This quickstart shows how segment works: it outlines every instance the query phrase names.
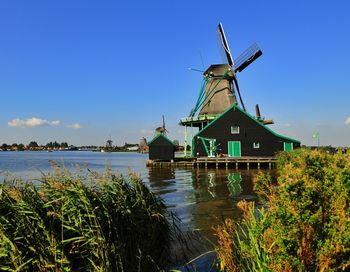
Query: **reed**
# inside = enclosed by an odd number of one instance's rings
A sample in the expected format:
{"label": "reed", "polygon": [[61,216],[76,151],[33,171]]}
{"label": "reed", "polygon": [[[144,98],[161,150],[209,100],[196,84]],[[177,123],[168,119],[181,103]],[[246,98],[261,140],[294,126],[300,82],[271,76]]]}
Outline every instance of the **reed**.
{"label": "reed", "polygon": [[225,224],[215,229],[218,237],[217,251],[221,270],[226,271],[348,271],[350,267],[350,157],[346,155],[332,155],[319,151],[299,150],[295,152],[280,154],[278,160],[278,176],[276,181],[267,174],[260,173],[255,179],[256,189],[262,197],[263,204],[258,210],[253,203],[242,202],[238,203],[243,213],[243,219],[239,221],[226,220]]}
{"label": "reed", "polygon": [[143,184],[138,176],[131,172],[127,177],[111,174],[109,170],[104,174],[90,172],[90,174],[73,174],[65,169],[56,166],[53,173],[43,174],[39,186],[17,180],[7,181],[0,185],[0,271],[160,271],[169,261],[171,243],[173,235],[173,227],[168,219],[170,216],[162,200],[156,196]]}

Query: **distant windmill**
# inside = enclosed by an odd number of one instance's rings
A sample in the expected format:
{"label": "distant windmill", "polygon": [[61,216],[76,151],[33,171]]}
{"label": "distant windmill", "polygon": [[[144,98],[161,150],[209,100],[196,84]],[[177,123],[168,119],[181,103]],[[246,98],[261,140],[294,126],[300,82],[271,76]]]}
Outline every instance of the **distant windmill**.
{"label": "distant windmill", "polygon": [[112,142],[111,137],[109,137],[109,138],[106,142],[105,147],[101,149],[101,152],[111,152],[113,149],[113,140]]}
{"label": "distant windmill", "polygon": [[217,29],[219,38],[224,54],[227,59],[227,64],[220,64],[212,65],[204,72],[205,86],[199,96],[196,106],[191,112],[191,116],[194,116],[195,112],[200,109],[199,115],[205,115],[210,114],[215,115],[219,114],[228,108],[234,103],[238,103],[236,96],[236,91],[242,108],[245,112],[246,110],[239,87],[236,75],[239,72],[241,72],[259,57],[262,55],[262,52],[256,43],[255,43],[246,50],[234,61],[226,38],[223,26],[220,22]]}
{"label": "distant windmill", "polygon": [[158,127],[155,129],[156,133],[166,135],[166,134],[168,131],[166,130],[165,123],[164,115],[162,115],[162,122],[163,122],[161,127]]}
{"label": "distant windmill", "polygon": [[274,123],[274,121],[272,120],[265,120],[265,118],[261,117],[260,109],[258,104],[257,103],[255,108],[256,110],[256,119],[261,122],[265,125],[275,124]]}

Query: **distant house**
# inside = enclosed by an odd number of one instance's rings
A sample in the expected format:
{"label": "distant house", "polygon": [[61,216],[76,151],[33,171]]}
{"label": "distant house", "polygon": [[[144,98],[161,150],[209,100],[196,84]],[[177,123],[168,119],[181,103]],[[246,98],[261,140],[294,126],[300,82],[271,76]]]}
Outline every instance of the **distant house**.
{"label": "distant house", "polygon": [[127,147],[127,150],[130,151],[138,151],[139,150],[139,146],[137,145],[135,146]]}
{"label": "distant house", "polygon": [[192,156],[216,156],[221,154],[230,157],[253,156],[273,156],[279,151],[290,151],[296,148],[300,147],[300,142],[296,140],[277,134],[269,128],[262,122],[245,111],[234,103],[232,106],[219,115],[212,121],[202,129],[193,137],[192,150]]}
{"label": "distant house", "polygon": [[160,133],[154,137],[148,144],[149,150],[149,159],[151,160],[155,160],[170,161],[174,159],[176,146],[174,142],[173,142],[163,134],[161,133]]}

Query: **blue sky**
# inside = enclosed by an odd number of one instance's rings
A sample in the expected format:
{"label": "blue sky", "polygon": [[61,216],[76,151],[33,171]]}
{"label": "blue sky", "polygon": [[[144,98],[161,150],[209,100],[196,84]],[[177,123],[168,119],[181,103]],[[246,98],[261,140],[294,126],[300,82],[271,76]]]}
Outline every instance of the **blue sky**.
{"label": "blue sky", "polygon": [[27,1],[5,0],[0,2],[0,85],[1,103],[0,126],[0,143],[27,142],[35,140],[42,144],[55,140],[78,144],[90,144],[103,145],[109,136],[118,145],[128,142],[138,142],[141,136],[152,138],[153,129],[161,124],[161,115],[165,115],[170,138],[182,140],[182,128],[177,125],[180,118],[187,115],[195,103],[202,78],[200,73],[188,71],[188,67],[202,69],[214,63],[222,62],[215,30],[219,21],[223,23],[232,53],[236,57],[254,42],[259,43],[264,55],[238,75],[241,91],[248,111],[254,114],[254,106],[258,102],[263,115],[277,122],[271,128],[280,133],[300,140],[307,145],[316,144],[311,137],[313,132],[320,131],[322,145],[350,146],[350,34],[350,1],[300,1],[228,1],[224,2],[202,1],[46,1]]}

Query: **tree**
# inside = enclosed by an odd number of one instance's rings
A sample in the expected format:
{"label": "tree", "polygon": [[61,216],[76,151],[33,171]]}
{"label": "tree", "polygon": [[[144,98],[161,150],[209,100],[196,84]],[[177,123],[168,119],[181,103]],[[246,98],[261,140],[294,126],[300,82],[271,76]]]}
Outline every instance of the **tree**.
{"label": "tree", "polygon": [[2,151],[3,150],[7,150],[9,146],[5,143],[4,142],[1,146]]}
{"label": "tree", "polygon": [[62,142],[60,146],[62,148],[68,148],[68,143],[66,142]]}
{"label": "tree", "polygon": [[106,148],[112,148],[113,146],[113,141],[110,139],[106,141]]}
{"label": "tree", "polygon": [[50,142],[46,144],[46,148],[52,149],[53,148],[53,144],[54,143]]}
{"label": "tree", "polygon": [[39,146],[36,141],[32,141],[28,144],[28,148],[30,149],[34,149],[38,147]]}
{"label": "tree", "polygon": [[24,149],[24,145],[22,143],[18,145],[18,149],[19,151],[23,151]]}

